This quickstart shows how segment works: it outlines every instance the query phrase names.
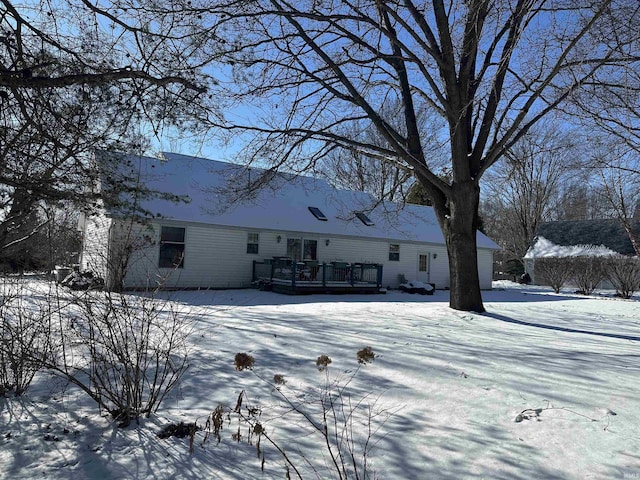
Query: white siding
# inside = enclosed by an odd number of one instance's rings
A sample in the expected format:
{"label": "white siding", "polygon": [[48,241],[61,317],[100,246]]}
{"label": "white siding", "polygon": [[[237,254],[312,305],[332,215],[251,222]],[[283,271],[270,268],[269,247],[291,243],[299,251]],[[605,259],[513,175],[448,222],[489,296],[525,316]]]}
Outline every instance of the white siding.
{"label": "white siding", "polygon": [[80,267],[82,271],[90,271],[100,278],[105,279],[107,274],[109,243],[109,233],[112,222],[110,218],[101,214],[82,217],[82,246],[80,262]]}
{"label": "white siding", "polygon": [[[379,263],[383,265],[383,287],[398,287],[401,274],[408,281],[416,280],[418,267],[418,253],[429,253],[431,257],[430,282],[435,283],[437,288],[443,288],[449,285],[448,266],[446,248],[441,245],[412,243],[397,241],[392,242],[376,240],[367,240],[352,238],[336,238],[331,240],[329,247],[325,247],[322,242],[324,256],[319,259],[327,261],[340,260],[354,262],[364,262]],[[393,243],[400,243],[399,261],[389,261],[389,246]],[[432,258],[435,253],[436,259]]]}
{"label": "white siding", "polygon": [[[294,238],[313,239],[318,241],[318,261],[323,262],[341,261],[350,262],[379,263],[383,265],[383,286],[398,286],[398,275],[405,272],[413,267],[412,261],[404,251],[406,245],[400,244],[400,262],[389,261],[389,242],[371,239],[371,240],[353,238],[310,235],[290,232],[281,234],[284,242],[286,238]],[[286,244],[284,248],[278,255],[286,255]],[[329,245],[326,244],[329,239]]]}
{"label": "white siding", "polygon": [[[383,264],[383,286],[397,287],[399,283],[399,276],[403,275],[408,282],[418,278],[418,254],[429,254],[429,282],[435,283],[436,288],[448,288],[450,284],[448,258],[446,247],[442,245],[408,242],[391,242],[375,240],[367,240],[351,238],[332,238],[328,247],[322,241],[319,256],[321,261],[329,261],[336,260],[379,263]],[[490,290],[492,282],[493,260],[493,251],[488,249],[478,249],[478,266],[481,288]],[[389,261],[389,243],[400,243],[400,261]]]}
{"label": "white siding", "polygon": [[[399,284],[398,279],[398,275],[405,272],[408,259],[405,253],[404,245],[399,242],[392,242],[351,238],[331,238],[329,247],[324,244],[327,242],[321,242],[321,249],[319,253],[319,260],[328,262],[335,261],[376,263],[383,265],[383,271],[382,286],[396,286]],[[389,261],[389,243],[400,243],[400,261]]]}
{"label": "white siding", "polygon": [[420,254],[427,254],[429,257],[429,267],[428,282],[436,284],[436,288],[447,288],[449,284],[448,258],[445,246],[441,245],[435,245],[410,243],[401,245],[401,260],[404,258],[408,263],[405,276],[408,281],[415,280],[419,280],[418,268],[419,264],[418,259]]}
{"label": "white siding", "polygon": [[[110,232],[110,243],[108,272],[106,281],[107,285],[119,285],[124,275],[126,284],[126,280],[129,270],[136,269],[140,263],[146,263],[149,255],[155,256],[156,247],[155,230],[153,225],[141,223],[129,220],[113,220]],[[145,278],[145,282],[140,282],[135,286],[147,286],[149,279]],[[157,279],[155,276],[150,280],[152,285],[156,285]]]}
{"label": "white siding", "polygon": [[[165,287],[188,288],[233,288],[251,286],[253,261],[276,256],[283,256],[286,252],[286,237],[281,233],[281,243],[277,243],[277,233],[252,230],[247,230],[167,221],[162,223],[153,223],[153,245],[138,252],[133,256],[125,281],[126,287],[144,287],[163,283]],[[181,227],[185,228],[184,268],[158,268],[160,231],[162,225]],[[247,232],[259,233],[259,254],[247,254]]]}
{"label": "white siding", "polygon": [[531,284],[536,284],[536,282],[534,272],[534,266],[535,260],[532,258],[526,258],[524,262],[525,268],[524,268],[526,273],[528,273],[531,279]]}
{"label": "white siding", "polygon": [[492,289],[493,269],[493,250],[479,249],[478,252],[478,267],[480,282],[480,287],[483,289]]}
{"label": "white siding", "polygon": [[[376,263],[383,264],[383,286],[395,287],[399,286],[399,276],[403,275],[408,281],[416,280],[418,271],[418,254],[429,253],[430,263],[429,281],[436,284],[436,288],[447,288],[449,283],[448,260],[445,245],[404,242],[389,242],[385,240],[308,235],[298,232],[266,231],[167,221],[153,224],[153,245],[133,253],[125,282],[126,287],[144,287],[162,282],[166,287],[187,288],[228,288],[247,287],[251,284],[253,261],[286,255],[287,238],[315,239],[318,243],[318,261],[323,262],[339,261]],[[161,225],[185,227],[185,239],[184,267],[176,269],[158,269],[159,251],[159,234]],[[478,255],[481,288],[491,288],[492,250],[480,250]],[[259,254],[246,254],[248,232],[259,233]],[[389,243],[400,243],[400,261],[389,261]]]}

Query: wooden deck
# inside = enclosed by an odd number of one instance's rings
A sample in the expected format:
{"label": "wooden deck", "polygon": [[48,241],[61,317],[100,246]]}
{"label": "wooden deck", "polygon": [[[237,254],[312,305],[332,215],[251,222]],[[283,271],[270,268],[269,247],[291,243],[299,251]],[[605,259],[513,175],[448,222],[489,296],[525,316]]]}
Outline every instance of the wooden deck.
{"label": "wooden deck", "polygon": [[382,277],[382,265],[372,264],[337,262],[321,263],[313,261],[303,262],[294,262],[289,259],[276,258],[263,261],[254,261],[253,270],[253,282],[261,289],[292,295],[326,293],[335,294],[343,294],[347,293],[366,294],[380,293]]}

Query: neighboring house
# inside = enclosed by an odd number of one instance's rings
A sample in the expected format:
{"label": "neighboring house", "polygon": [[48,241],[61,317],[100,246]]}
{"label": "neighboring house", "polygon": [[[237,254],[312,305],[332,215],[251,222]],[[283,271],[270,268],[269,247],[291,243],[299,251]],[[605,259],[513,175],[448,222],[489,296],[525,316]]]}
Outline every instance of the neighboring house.
{"label": "neighboring house", "polygon": [[[152,190],[188,196],[190,201],[174,203],[165,199],[145,199],[137,205],[149,213],[143,222],[135,222],[122,213],[108,207],[82,220],[83,245],[80,268],[93,271],[109,283],[109,277],[125,270],[124,288],[139,288],[163,282],[168,288],[234,288],[250,286],[254,261],[284,256],[298,260],[376,263],[383,265],[382,286],[397,287],[402,279],[434,283],[438,289],[449,287],[448,259],[443,237],[431,207],[408,205],[401,209],[395,204],[384,204],[370,210],[373,200],[368,194],[334,189],[327,182],[309,177],[278,174],[269,185],[242,202],[229,202],[225,193],[233,190],[234,184],[228,185],[230,177],[237,183],[254,179],[260,171],[226,163],[165,152],[162,159],[128,156],[122,181],[134,179]],[[478,266],[482,288],[491,289],[493,251],[500,249],[493,241],[478,232]],[[99,165],[102,157],[98,152],[95,159]]]}
{"label": "neighboring house", "polygon": [[[628,235],[620,221],[613,219],[601,219],[602,220],[567,221],[545,222],[538,227],[534,241],[524,257],[525,272],[529,274],[533,283],[536,283],[534,272],[536,259],[544,257],[594,256],[629,255],[636,255]],[[640,231],[640,223],[636,223],[634,231]]]}

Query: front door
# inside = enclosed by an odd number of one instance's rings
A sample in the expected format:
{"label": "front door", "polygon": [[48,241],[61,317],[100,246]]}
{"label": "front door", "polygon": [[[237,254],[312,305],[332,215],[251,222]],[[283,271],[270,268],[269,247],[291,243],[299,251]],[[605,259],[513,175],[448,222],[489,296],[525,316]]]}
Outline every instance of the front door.
{"label": "front door", "polygon": [[416,280],[425,283],[430,283],[430,254],[427,252],[422,252],[418,254],[418,258],[417,273]]}

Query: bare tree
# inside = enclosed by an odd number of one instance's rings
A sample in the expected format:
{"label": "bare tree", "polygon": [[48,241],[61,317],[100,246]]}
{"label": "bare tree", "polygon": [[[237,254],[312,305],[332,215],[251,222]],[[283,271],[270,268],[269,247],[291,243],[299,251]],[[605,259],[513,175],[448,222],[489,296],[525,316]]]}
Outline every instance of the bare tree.
{"label": "bare tree", "polygon": [[[207,109],[206,80],[193,49],[195,31],[189,16],[183,18],[179,8],[159,9],[136,8],[117,0],[104,5],[100,2],[67,0],[53,4],[44,0],[23,3],[1,0],[0,17],[0,205],[4,214],[0,219],[0,247],[7,247],[7,238],[28,219],[40,202],[85,201],[94,178],[88,164],[91,151],[98,147],[140,152],[149,147],[149,141],[141,139],[175,127],[193,127],[196,118],[211,112]],[[207,42],[203,39],[199,46],[205,49]]]}
{"label": "bare tree", "polygon": [[[588,163],[598,184],[600,196],[608,208],[609,216],[618,219],[629,236],[637,255],[640,255],[640,232],[633,218],[640,201],[638,190],[640,182],[640,70],[635,63],[621,65],[618,69],[605,76],[598,74],[590,81],[585,83],[585,88],[575,94],[571,103],[572,113],[577,113],[583,120],[584,129],[589,132],[594,152]],[[610,13],[623,21],[615,21],[616,28],[611,32],[595,31],[594,35],[606,38],[621,51],[638,59],[639,46],[637,33],[640,28],[640,20],[637,13],[640,6],[634,2],[622,2],[623,7]]]}
{"label": "bare tree", "polygon": [[614,217],[620,222],[628,236],[636,255],[640,257],[640,220],[637,216],[637,209],[640,204],[640,170],[635,170],[636,155],[634,151],[630,157],[614,150],[611,155],[614,159],[608,161],[606,166],[602,166],[598,171],[600,179],[600,193],[608,205]]}
{"label": "bare tree", "polygon": [[600,193],[600,189],[594,182],[592,168],[591,167],[584,169],[573,169],[569,178],[565,178],[561,186],[561,190],[553,220],[587,220],[607,218],[611,218],[611,211],[607,204]]}
{"label": "bare tree", "polygon": [[[581,90],[574,93],[572,101],[566,108],[569,112],[582,118],[584,128],[597,144],[603,142],[600,132],[604,133],[604,143],[610,144],[612,139],[616,139],[620,145],[624,145],[628,149],[640,152],[640,71],[635,63],[620,65],[615,71],[599,72],[586,82]],[[616,47],[621,53],[637,59],[639,46],[637,33],[640,29],[640,20],[638,16],[639,5],[635,2],[623,2],[609,12],[612,24],[615,28],[604,29],[600,28],[594,29],[593,34],[597,39],[605,39]],[[605,164],[612,157],[608,156],[599,160]]]}
{"label": "bare tree", "polygon": [[[365,152],[356,148],[350,149],[339,148],[328,153],[319,166],[322,176],[327,178],[336,187],[357,191],[368,192],[380,201],[385,200],[393,201],[403,199],[407,181],[412,177],[411,172],[396,165],[391,164],[383,159],[372,157]],[[357,138],[358,134],[352,134],[350,138]]]}
{"label": "bare tree", "polygon": [[572,166],[572,159],[577,153],[576,145],[572,142],[573,134],[569,131],[563,131],[558,122],[543,121],[531,129],[510,149],[505,154],[504,158],[486,178],[487,193],[482,208],[484,224],[488,234],[501,245],[505,252],[507,261],[516,261],[522,263],[524,255],[531,244],[540,223],[554,219],[562,184],[567,180],[568,174],[575,175],[578,170],[576,166]]}
{"label": "bare tree", "polygon": [[[344,148],[339,147],[327,153],[325,157],[319,159],[316,169],[320,170],[321,175],[338,187],[358,191],[368,192],[379,201],[403,202],[408,200],[411,186],[415,184],[412,170],[396,162],[389,162],[387,157],[376,155],[369,151],[358,147]],[[382,148],[386,147],[386,141],[367,119],[346,125],[340,134],[362,144],[372,144]],[[403,106],[399,101],[382,105],[382,115],[393,123],[393,127],[403,132],[402,113]],[[432,132],[438,128],[436,114],[425,110],[418,112],[417,120],[421,134],[426,137],[425,132]],[[435,138],[424,143],[431,156],[436,157],[442,154],[442,146]]]}
{"label": "bare tree", "polygon": [[77,262],[80,245],[77,211],[63,204],[52,204],[39,205],[29,215],[24,217],[18,226],[12,228],[5,238],[5,244],[0,253],[0,270],[5,271],[52,271],[56,265],[69,265]]}
{"label": "bare tree", "polygon": [[[602,33],[615,33],[618,9],[637,2],[541,0],[472,0],[463,2],[439,0],[418,4],[410,0],[397,1],[365,0],[337,2],[272,0],[248,2],[234,0],[219,2],[207,12],[219,20],[211,33],[226,39],[225,59],[233,64],[234,85],[220,84],[225,94],[241,103],[259,97],[260,109],[251,112],[252,123],[228,120],[231,133],[254,132],[256,141],[245,151],[249,160],[269,160],[274,168],[294,165],[298,171],[309,167],[334,148],[358,149],[411,170],[428,193],[447,243],[451,287],[450,304],[454,309],[484,311],[477,269],[476,238],[481,177],[536,123],[558,107],[587,82],[615,70],[616,66],[630,60],[621,44],[610,45]],[[446,146],[450,175],[446,182],[435,172],[433,158],[426,154],[424,145],[429,137],[441,138]],[[378,144],[343,135],[345,125],[365,121],[374,126],[384,143]],[[417,112],[426,107],[439,113],[442,127],[434,132],[420,132]],[[403,107],[395,119],[386,117],[384,106],[395,101]],[[403,129],[393,127],[400,118]]]}

